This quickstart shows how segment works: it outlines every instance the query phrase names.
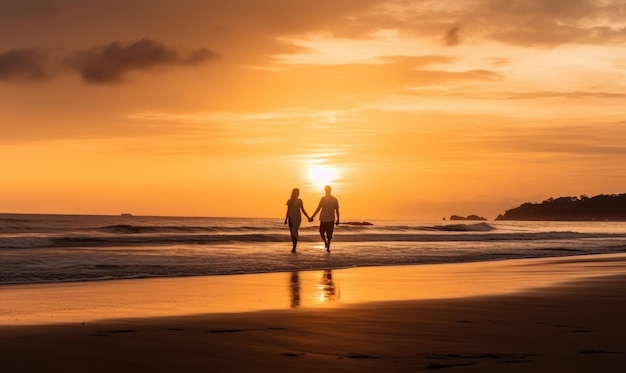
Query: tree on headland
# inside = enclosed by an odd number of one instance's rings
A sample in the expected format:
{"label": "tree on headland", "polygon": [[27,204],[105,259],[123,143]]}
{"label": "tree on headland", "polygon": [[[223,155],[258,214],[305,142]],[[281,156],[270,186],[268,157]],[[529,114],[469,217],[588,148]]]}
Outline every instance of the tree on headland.
{"label": "tree on headland", "polygon": [[608,195],[602,194],[590,198],[584,194],[579,197],[569,197],[550,198],[540,203],[525,203],[516,208],[508,210],[503,215],[499,215],[495,220],[519,220],[550,221],[626,221],[626,194],[616,194]]}

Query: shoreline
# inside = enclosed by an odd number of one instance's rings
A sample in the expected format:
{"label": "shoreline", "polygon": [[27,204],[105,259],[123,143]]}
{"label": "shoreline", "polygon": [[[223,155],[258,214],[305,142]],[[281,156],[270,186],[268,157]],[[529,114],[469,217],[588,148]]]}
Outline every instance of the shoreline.
{"label": "shoreline", "polygon": [[[154,275],[130,277],[97,278],[58,280],[46,280],[23,282],[0,282],[0,291],[5,287],[39,285],[49,285],[95,283],[101,283],[123,281],[135,281],[152,280],[198,278],[205,278],[231,276],[260,275],[267,275],[294,272],[287,270],[279,270],[271,271],[246,272],[242,273],[237,272],[204,274],[160,275]],[[563,258],[612,255],[626,255],[626,252],[610,252],[606,253],[583,253],[565,254],[550,256],[535,256],[502,258],[485,260],[472,260],[449,262],[400,263],[388,264],[380,264],[348,265],[329,268],[311,268],[295,270],[293,271],[302,272],[320,271],[329,270],[336,271],[360,269],[366,268],[413,267],[451,265],[460,265],[482,263],[489,263],[506,261],[556,259]]]}
{"label": "shoreline", "polygon": [[[136,372],[263,371],[282,372],[301,371],[386,372],[436,370],[441,369],[453,372],[586,372],[590,371],[621,372],[626,362],[626,297],[626,254],[473,263],[469,264],[420,266],[418,272],[400,267],[381,267],[332,271],[333,290],[318,271],[300,272],[300,288],[292,289],[289,274],[226,276],[238,283],[209,281],[214,285],[223,285],[222,292],[251,303],[249,310],[208,307],[213,303],[227,303],[235,298],[203,298],[206,312],[189,307],[194,305],[163,301],[175,291],[202,294],[202,278],[168,279],[175,287],[158,280],[130,280],[126,286],[100,289],[90,282],[69,289],[35,286],[32,293],[11,294],[25,296],[49,294],[50,298],[71,294],[76,297],[62,302],[66,307],[77,307],[76,312],[66,314],[71,320],[59,323],[41,318],[42,323],[19,323],[0,325],[0,349],[6,371],[43,371],[52,368],[66,372]],[[88,302],[88,294],[102,295],[105,290],[125,291],[111,294],[106,317],[86,322],[78,316],[103,311]],[[160,289],[159,302],[145,304],[132,290],[145,294]],[[265,301],[276,300],[281,308],[264,309],[256,304],[260,296]],[[46,299],[28,297],[22,304],[35,306],[45,303]],[[132,313],[124,314],[129,306],[122,301],[132,299]],[[283,290],[260,294],[260,288]],[[197,284],[197,289],[185,289],[190,284]],[[0,288],[0,294],[6,297],[6,288]],[[301,301],[293,308],[294,297]]]}
{"label": "shoreline", "polygon": [[626,273],[626,253],[620,254],[600,254],[458,263],[362,267],[338,269],[227,275],[168,277],[73,282],[23,284],[8,284],[0,286],[0,325],[54,324],[80,321],[87,322],[117,318],[181,316],[190,314],[235,313],[289,309],[342,307],[347,305],[376,302],[457,298],[510,294],[587,278]]}

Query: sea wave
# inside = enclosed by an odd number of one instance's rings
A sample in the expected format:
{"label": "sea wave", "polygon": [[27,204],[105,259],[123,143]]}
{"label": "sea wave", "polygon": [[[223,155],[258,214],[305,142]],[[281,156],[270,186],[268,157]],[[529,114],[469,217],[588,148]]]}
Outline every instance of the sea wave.
{"label": "sea wave", "polygon": [[101,227],[94,229],[97,231],[111,233],[127,234],[146,233],[194,233],[227,232],[238,232],[261,231],[267,231],[275,228],[248,226],[227,227],[221,226],[153,226],[137,225],[121,224],[119,225],[114,225]]}
{"label": "sea wave", "polygon": [[482,232],[493,231],[495,228],[487,223],[481,222],[482,223],[470,224],[461,224],[443,225],[435,226],[434,228],[435,230],[446,231],[473,232]]}
{"label": "sea wave", "polygon": [[373,221],[372,225],[340,224],[335,231],[333,255],[327,255],[318,232],[319,224],[303,221],[300,230],[299,255],[290,255],[291,243],[288,230],[282,218],[211,218],[39,215],[0,215],[0,284],[94,280],[146,277],[206,275],[344,268],[358,266],[447,263],[572,255],[619,253],[626,252],[626,223],[612,222],[500,222],[389,220]]}
{"label": "sea wave", "polygon": [[31,248],[48,247],[52,247],[57,246],[52,237],[0,237],[0,248]]}
{"label": "sea wave", "polygon": [[[351,229],[360,230],[366,229],[380,231],[405,232],[425,231],[426,232],[440,231],[459,232],[486,232],[496,230],[496,228],[485,222],[480,223],[466,224],[431,225],[412,225],[370,226],[363,227],[361,226],[357,226],[351,227]],[[341,229],[345,229],[343,225]]]}
{"label": "sea wave", "polygon": [[[0,237],[0,248],[21,248],[25,249],[47,247],[106,247],[184,245],[200,245],[244,243],[261,243],[284,242],[288,240],[288,232],[274,232],[272,233],[244,233],[230,234],[226,233],[212,234],[121,234],[99,235],[49,235]],[[438,234],[397,232],[391,233],[379,233],[337,234],[334,239],[337,242],[451,242],[526,241],[559,240],[593,238],[626,238],[626,234],[612,233],[549,232],[529,233],[502,233],[484,232],[477,230],[468,230],[456,230],[447,234],[443,233]],[[300,242],[314,242],[320,239],[317,234],[300,234]]]}
{"label": "sea wave", "polygon": [[[94,230],[102,232],[125,234],[150,233],[203,233],[222,232],[226,233],[249,232],[264,232],[275,231],[281,225],[269,226],[233,226],[229,227],[221,226],[152,226],[140,225],[120,224],[97,228]],[[375,231],[380,232],[389,231],[393,232],[404,231],[408,232],[417,231],[446,231],[469,232],[487,232],[497,229],[487,223],[483,222],[474,224],[458,224],[426,226],[410,226],[406,225],[394,226],[353,225],[341,224],[341,230],[349,232],[362,232]],[[318,225],[304,225],[300,228],[305,231],[311,231],[318,230]]]}
{"label": "sea wave", "polygon": [[[196,235],[201,234],[270,234],[283,231],[286,226],[281,222],[276,221],[257,225],[248,224],[240,225],[174,225],[122,224],[105,225],[92,227],[37,226],[31,225],[18,226],[14,225],[0,225],[0,237],[9,235],[44,234],[79,234],[100,235],[104,234],[123,235],[137,235],[178,234]],[[371,233],[384,234],[404,234],[450,232],[469,233],[491,232],[499,230],[493,226],[485,222],[469,224],[427,225],[387,225],[383,224],[375,225],[357,225],[341,224],[338,229],[342,232],[350,234],[367,234]],[[318,232],[319,224],[303,222],[300,228],[300,232],[307,233]]]}

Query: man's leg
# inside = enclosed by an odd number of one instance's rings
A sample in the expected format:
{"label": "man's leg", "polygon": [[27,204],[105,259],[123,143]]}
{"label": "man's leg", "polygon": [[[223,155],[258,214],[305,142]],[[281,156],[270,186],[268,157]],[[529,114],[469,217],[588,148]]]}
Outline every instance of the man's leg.
{"label": "man's leg", "polygon": [[320,235],[324,242],[325,248],[328,245],[325,232],[325,228],[323,223],[320,223],[319,231]]}
{"label": "man's leg", "polygon": [[335,223],[330,223],[327,229],[327,243],[326,248],[328,253],[330,253],[330,247],[331,241],[333,237],[334,226],[333,224]]}
{"label": "man's leg", "polygon": [[328,247],[328,242],[326,236],[324,232],[321,232],[320,234],[323,240],[325,248],[326,247]]}

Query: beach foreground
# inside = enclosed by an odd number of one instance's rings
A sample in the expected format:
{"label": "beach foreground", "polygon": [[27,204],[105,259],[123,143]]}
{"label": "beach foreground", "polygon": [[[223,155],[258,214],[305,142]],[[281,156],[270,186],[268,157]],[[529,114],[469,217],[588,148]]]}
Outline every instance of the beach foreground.
{"label": "beach foreground", "polygon": [[329,371],[415,371],[443,369],[452,372],[622,372],[626,362],[626,255],[617,254],[446,265],[368,268],[279,274],[14,286],[0,287],[0,355],[4,372],[48,371],[83,372],[116,372]]}

